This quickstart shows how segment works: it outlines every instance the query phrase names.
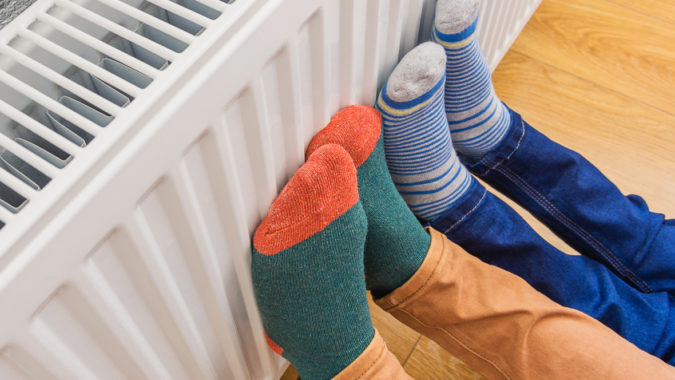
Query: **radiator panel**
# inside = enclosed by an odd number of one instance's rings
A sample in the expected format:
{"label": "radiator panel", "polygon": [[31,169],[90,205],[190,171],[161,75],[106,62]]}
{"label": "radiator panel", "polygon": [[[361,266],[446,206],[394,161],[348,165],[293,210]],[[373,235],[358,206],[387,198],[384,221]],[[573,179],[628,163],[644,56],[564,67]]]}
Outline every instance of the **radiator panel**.
{"label": "radiator panel", "polygon": [[[36,378],[166,378],[277,379],[287,363],[266,347],[252,289],[250,270],[250,236],[278,192],[304,160],[304,150],[310,139],[338,109],[352,103],[373,104],[379,87],[399,58],[430,30],[431,0],[323,1],[302,0],[291,10],[279,1],[266,1],[235,35],[217,48],[196,46],[207,59],[197,66],[183,68],[180,59],[171,65],[176,78],[155,80],[109,125],[99,139],[110,139],[110,146],[91,144],[62,171],[55,175],[50,186],[70,185],[72,197],[62,199],[56,189],[42,202],[30,202],[0,233],[6,241],[0,268],[0,304],[6,312],[0,318],[0,377],[9,379]],[[512,2],[485,2],[479,40],[488,50],[488,61],[494,67],[539,2],[517,0]],[[222,41],[220,36],[204,34],[204,41]],[[80,161],[89,163],[91,169],[78,171]],[[27,222],[45,215],[39,224]],[[163,82],[173,95],[167,97]]]}

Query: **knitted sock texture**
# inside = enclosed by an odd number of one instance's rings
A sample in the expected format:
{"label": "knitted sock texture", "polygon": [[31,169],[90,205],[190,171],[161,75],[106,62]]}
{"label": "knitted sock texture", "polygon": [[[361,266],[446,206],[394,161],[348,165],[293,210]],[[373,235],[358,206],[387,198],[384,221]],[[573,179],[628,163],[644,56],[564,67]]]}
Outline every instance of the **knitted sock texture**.
{"label": "knitted sock texture", "polygon": [[[461,163],[453,147],[444,108],[445,56],[443,48],[439,45],[430,42],[414,48],[403,58],[385,84],[378,98],[377,108],[381,111],[383,122],[384,146],[387,164],[397,189],[416,216],[424,221],[432,221],[455,203],[468,190],[473,179],[466,169]],[[440,74],[432,77],[435,81],[427,83],[424,87],[418,87],[430,72]],[[391,89],[417,87],[419,91],[408,91],[401,95],[401,91]]]}
{"label": "knitted sock texture", "polygon": [[368,288],[376,298],[387,294],[402,285],[417,271],[426,256],[431,239],[400,196],[392,181],[387,168],[381,136],[381,116],[373,107],[361,106],[349,106],[334,115],[329,124],[313,138],[307,150],[308,155],[325,144],[337,144],[343,146],[351,156],[357,168],[359,196],[368,220],[368,230],[365,246],[365,273]]}
{"label": "knitted sock texture", "polygon": [[505,106],[496,95],[492,81],[490,70],[482,53],[475,33],[477,24],[478,0],[439,0],[436,12],[436,19],[432,35],[433,40],[444,47],[446,54],[445,108],[455,150],[473,160],[478,160],[498,145],[506,134],[510,123],[510,114]]}
{"label": "knitted sock texture", "polygon": [[339,145],[326,145],[316,151],[296,173],[270,207],[269,212],[255,232],[253,239],[252,276],[256,298],[270,347],[291,362],[297,369],[303,379],[329,379],[344,369],[364,351],[374,336],[366,295],[363,258],[367,227],[367,219],[358,196],[356,170],[349,154]]}

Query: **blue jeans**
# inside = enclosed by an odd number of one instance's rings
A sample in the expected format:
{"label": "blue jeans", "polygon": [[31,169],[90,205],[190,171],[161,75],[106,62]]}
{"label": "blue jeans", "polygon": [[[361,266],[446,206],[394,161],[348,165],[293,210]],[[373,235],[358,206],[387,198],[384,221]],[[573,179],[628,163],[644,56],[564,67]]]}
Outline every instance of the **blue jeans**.
{"label": "blue jeans", "polygon": [[[479,259],[520,276],[536,289],[562,305],[577,309],[595,318],[640,348],[662,359],[675,366],[675,299],[665,291],[645,293],[633,287],[600,262],[588,257],[566,255],[545,241],[510,207],[490,193],[476,181],[454,207],[430,224]],[[473,165],[472,169],[487,168],[483,161],[503,156],[499,164],[506,165],[527,142],[514,127],[496,150],[490,153],[480,162]],[[514,126],[525,126],[518,115],[513,114]],[[562,168],[552,173],[561,173]]]}
{"label": "blue jeans", "polygon": [[445,234],[448,238],[485,262],[499,267],[520,276],[536,289],[561,305],[577,309],[598,320],[640,348],[675,366],[675,301],[667,292],[643,293],[632,287],[596,260],[583,256],[570,256],[560,251],[541,238],[514,210],[475,181],[469,191],[463,196],[458,205],[431,223],[432,227]]}
{"label": "blue jeans", "polygon": [[511,110],[512,122],[509,132],[501,144],[477,163],[467,165],[473,173],[524,207],[580,253],[600,261],[630,284],[642,292],[665,291],[675,295],[675,220],[665,220],[664,215],[650,212],[644,200],[636,195],[624,196],[616,186],[588,161],[580,155],[552,141],[531,127],[516,113]]}

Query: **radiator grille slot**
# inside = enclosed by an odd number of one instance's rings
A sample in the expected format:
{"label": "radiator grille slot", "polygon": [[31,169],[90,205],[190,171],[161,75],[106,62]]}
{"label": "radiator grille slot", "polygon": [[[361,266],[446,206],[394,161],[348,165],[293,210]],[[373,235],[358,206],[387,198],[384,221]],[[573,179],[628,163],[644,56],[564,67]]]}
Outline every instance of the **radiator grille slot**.
{"label": "radiator grille slot", "polygon": [[216,20],[233,1],[207,0],[89,0],[54,0],[45,11],[33,12],[32,19],[25,28],[15,30],[7,44],[0,44],[0,230],[6,225],[66,167],[76,156],[109,127],[116,117],[132,102]]}

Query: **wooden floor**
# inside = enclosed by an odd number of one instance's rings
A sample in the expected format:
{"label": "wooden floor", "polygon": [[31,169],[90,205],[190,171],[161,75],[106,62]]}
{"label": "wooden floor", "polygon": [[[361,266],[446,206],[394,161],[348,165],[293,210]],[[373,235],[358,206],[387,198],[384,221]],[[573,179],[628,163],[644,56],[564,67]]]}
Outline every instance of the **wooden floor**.
{"label": "wooden floor", "polygon": [[[545,0],[493,75],[499,97],[521,114],[532,125],[556,141],[582,154],[597,166],[626,193],[637,193],[644,197],[652,209],[675,218],[675,2],[671,0]],[[452,357],[435,344],[406,327],[373,305],[371,309],[374,323],[385,339],[390,349],[403,364],[407,372],[417,379],[477,379],[482,378],[460,361]],[[520,208],[514,207],[548,240],[567,253],[574,252]],[[298,376],[289,372],[284,379],[294,379]]]}

